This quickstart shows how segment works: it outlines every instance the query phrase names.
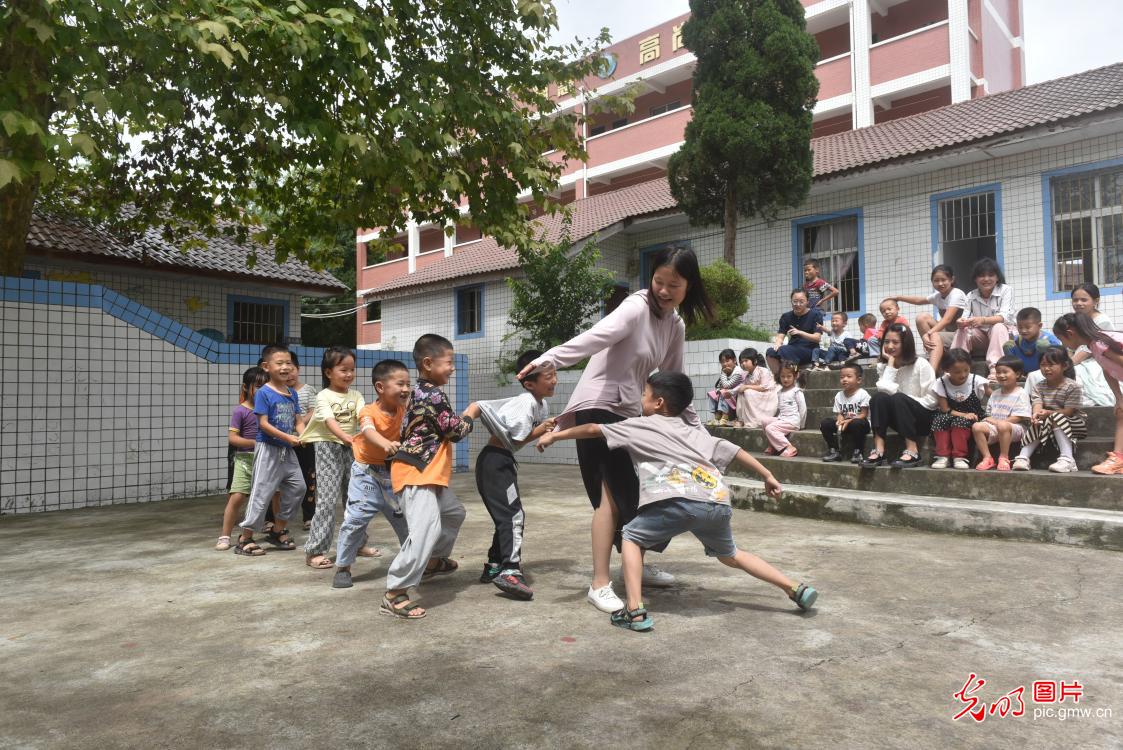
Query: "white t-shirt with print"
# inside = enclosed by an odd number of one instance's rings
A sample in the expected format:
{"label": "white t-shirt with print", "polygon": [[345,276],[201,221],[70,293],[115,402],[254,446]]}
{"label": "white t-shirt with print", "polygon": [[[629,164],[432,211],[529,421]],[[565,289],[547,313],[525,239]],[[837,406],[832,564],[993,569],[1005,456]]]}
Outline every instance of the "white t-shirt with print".
{"label": "white t-shirt with print", "polygon": [[869,407],[870,397],[867,391],[863,388],[858,388],[854,393],[848,396],[842,391],[837,392],[834,399],[833,412],[840,415],[845,419],[851,419],[857,417],[860,411]]}
{"label": "white t-shirt with print", "polygon": [[963,310],[967,309],[967,296],[965,292],[957,288],[952,288],[946,297],[940,295],[939,291],[935,291],[927,297],[927,301],[931,304],[935,306],[941,315],[945,314],[949,307],[954,307]]}

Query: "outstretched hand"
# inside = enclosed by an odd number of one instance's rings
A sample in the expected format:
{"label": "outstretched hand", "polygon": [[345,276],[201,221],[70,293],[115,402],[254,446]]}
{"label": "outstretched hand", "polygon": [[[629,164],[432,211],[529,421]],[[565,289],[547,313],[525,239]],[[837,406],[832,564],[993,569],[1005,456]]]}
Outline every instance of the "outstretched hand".
{"label": "outstretched hand", "polygon": [[782,494],[782,486],[773,476],[765,480],[765,486],[766,494],[774,498],[779,498]]}

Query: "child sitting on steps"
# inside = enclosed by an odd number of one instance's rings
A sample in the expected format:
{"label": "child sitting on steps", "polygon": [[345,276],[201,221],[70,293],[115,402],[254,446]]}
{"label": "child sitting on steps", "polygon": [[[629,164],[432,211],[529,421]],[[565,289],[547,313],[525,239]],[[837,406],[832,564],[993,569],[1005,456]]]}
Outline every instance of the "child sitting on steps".
{"label": "child sitting on steps", "polygon": [[[986,471],[997,467],[998,471],[1011,471],[1011,464],[1008,456],[1011,444],[1023,442],[1024,425],[1032,415],[1031,406],[1028,395],[1017,383],[1023,368],[1022,360],[1015,356],[1006,356],[996,362],[995,375],[1000,390],[993,392],[988,400],[986,418],[971,426],[980,458],[975,470]],[[996,463],[990,452],[990,445],[996,442],[999,446],[999,457]]]}
{"label": "child sitting on steps", "polygon": [[777,412],[775,416],[762,419],[762,425],[769,444],[764,453],[771,455],[777,454],[786,458],[797,456],[797,449],[788,440],[787,435],[803,428],[807,410],[805,397],[801,388],[805,380],[805,375],[800,372],[798,363],[784,360],[780,366],[780,382],[781,388],[778,394]]}
{"label": "child sitting on steps", "polygon": [[1074,456],[1074,443],[1087,435],[1085,416],[1080,410],[1082,403],[1082,390],[1073,378],[1072,362],[1064,348],[1057,347],[1047,350],[1040,358],[1040,370],[1045,379],[1034,385],[1031,395],[1032,420],[1026,430],[1020,455],[1014,460],[1012,468],[1016,471],[1025,471],[1030,469],[1030,457],[1043,441],[1050,440],[1056,445],[1061,455],[1048,469],[1053,472],[1068,473],[1079,471]]}
{"label": "child sitting on steps", "polygon": [[939,367],[945,373],[932,384],[932,392],[936,397],[938,409],[932,420],[931,428],[936,446],[936,457],[931,466],[936,469],[947,468],[951,465],[956,469],[969,469],[968,455],[972,428],[984,414],[983,402],[990,392],[987,380],[971,373],[971,357],[965,350],[953,348],[945,353]]}

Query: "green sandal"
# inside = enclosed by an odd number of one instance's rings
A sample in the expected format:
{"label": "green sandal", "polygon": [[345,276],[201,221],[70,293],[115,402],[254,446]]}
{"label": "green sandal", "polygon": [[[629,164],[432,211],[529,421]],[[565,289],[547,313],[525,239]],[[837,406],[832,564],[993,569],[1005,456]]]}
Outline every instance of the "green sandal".
{"label": "green sandal", "polygon": [[801,583],[795,590],[789,593],[789,597],[802,610],[807,611],[813,606],[819,593],[814,588]]}
{"label": "green sandal", "polygon": [[234,553],[238,555],[253,556],[260,556],[265,554],[265,550],[258,545],[253,539],[249,539],[239,536],[234,547]]}
{"label": "green sandal", "polygon": [[654,625],[653,619],[642,604],[635,609],[631,610],[624,608],[611,614],[611,623],[615,626],[624,628],[639,632],[644,632],[652,630]]}
{"label": "green sandal", "polygon": [[400,594],[388,600],[384,595],[379,608],[379,613],[389,615],[400,619],[411,620],[421,619],[427,614],[424,610],[419,614],[414,614],[415,611],[421,609],[419,605],[409,599],[406,594]]}
{"label": "green sandal", "polygon": [[274,529],[266,534],[266,541],[279,550],[296,550],[296,544],[291,535],[287,529],[278,530]]}
{"label": "green sandal", "polygon": [[447,557],[437,558],[437,563],[435,567],[431,568],[426,568],[422,577],[426,579],[438,575],[453,573],[460,569],[457,562]]}

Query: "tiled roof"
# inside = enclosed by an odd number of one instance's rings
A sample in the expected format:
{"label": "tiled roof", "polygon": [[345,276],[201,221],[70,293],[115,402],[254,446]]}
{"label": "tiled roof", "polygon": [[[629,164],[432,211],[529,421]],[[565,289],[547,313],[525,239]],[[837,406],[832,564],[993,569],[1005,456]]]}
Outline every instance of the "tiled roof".
{"label": "tiled roof", "polygon": [[[865,128],[813,139],[814,179],[832,178],[989,139],[1048,124],[1123,108],[1123,62],[1066,77],[955,104]],[[665,177],[570,203],[573,220],[571,238],[575,243],[614,223],[633,216],[676,209]],[[446,259],[411,274],[405,274],[367,291],[372,295],[456,278],[508,270],[518,266],[514,251],[497,245],[495,239],[487,238],[463,249]],[[561,220],[551,217],[539,219],[551,239],[556,239]]]}
{"label": "tiled roof", "polygon": [[[582,199],[569,204],[571,223],[570,237],[573,242],[578,242],[626,218],[672,210],[677,207],[665,178],[658,178],[647,182]],[[404,274],[368,291],[369,294],[381,294],[401,289],[463,277],[504,271],[519,267],[515,250],[499,245],[494,238],[486,236],[483,240],[455,251],[452,257],[418,270],[412,274]],[[560,214],[537,218],[535,235],[544,235],[548,241],[555,242],[560,238],[563,224]]]}
{"label": "tiled roof", "polygon": [[1123,104],[1123,62],[1085,72],[947,106],[869,127],[813,139],[815,178],[825,178],[923,154],[966,145],[982,140],[1031,128],[1120,108]]}
{"label": "tiled roof", "polygon": [[[272,249],[252,242],[241,245],[226,237],[203,238],[207,247],[183,253],[175,246],[162,239],[158,230],[152,229],[130,243],[102,229],[81,221],[51,217],[36,213],[32,218],[27,241],[29,255],[60,252],[94,262],[99,258],[111,259],[116,262],[156,269],[223,276],[239,279],[281,283],[310,291],[340,293],[348,288],[329,273],[317,271],[303,263],[291,258],[281,265],[276,262]],[[251,270],[245,261],[252,251],[256,251],[256,264]]]}

